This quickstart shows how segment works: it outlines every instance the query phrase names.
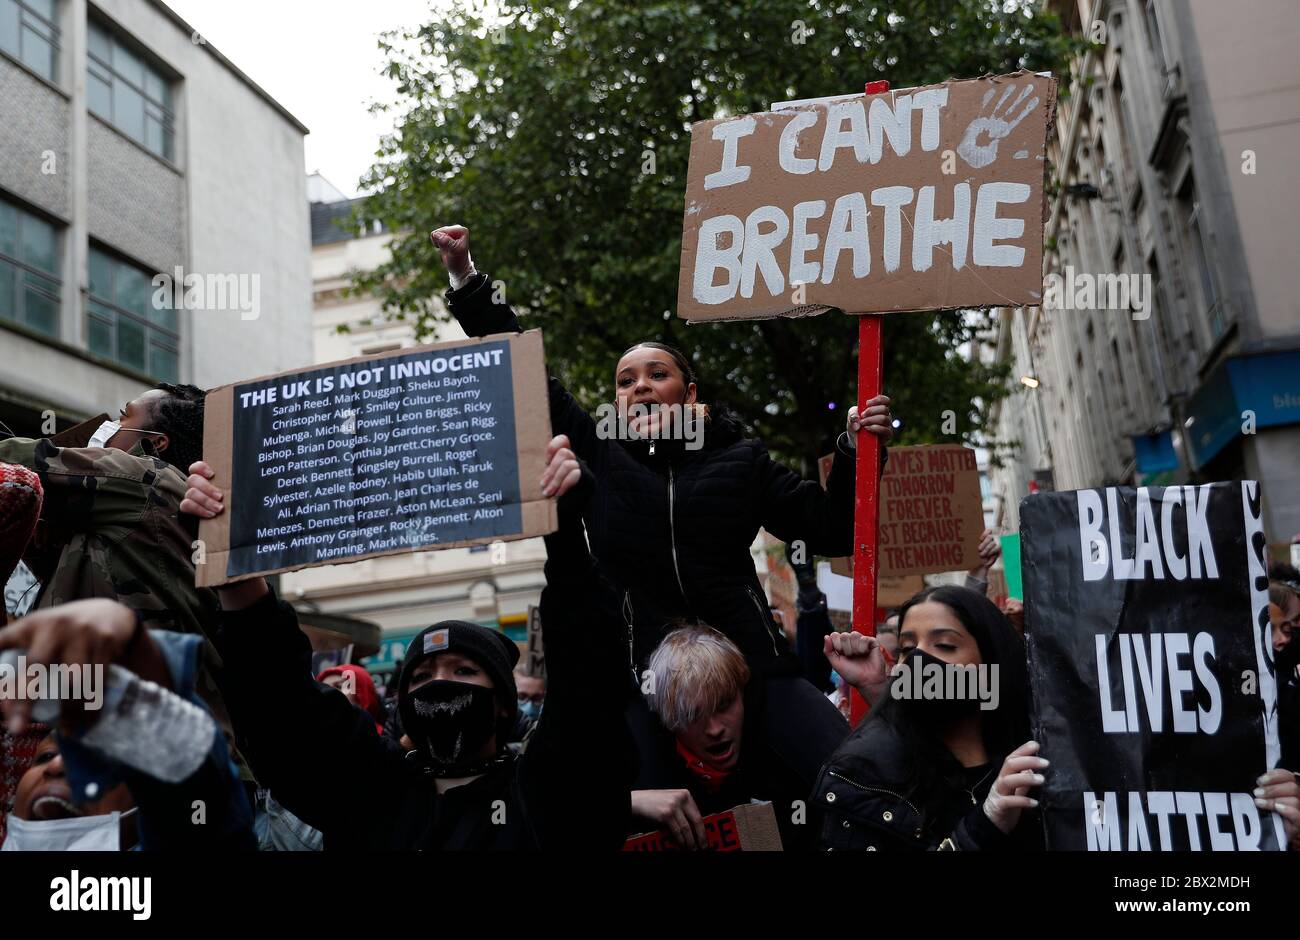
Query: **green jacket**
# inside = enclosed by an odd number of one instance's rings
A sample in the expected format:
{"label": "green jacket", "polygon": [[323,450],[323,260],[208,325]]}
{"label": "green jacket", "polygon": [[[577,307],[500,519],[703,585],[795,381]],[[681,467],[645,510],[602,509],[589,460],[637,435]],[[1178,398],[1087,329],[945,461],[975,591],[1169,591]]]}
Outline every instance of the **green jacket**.
{"label": "green jacket", "polygon": [[130,453],[108,448],[59,448],[47,440],[12,438],[0,442],[0,462],[20,464],[38,473],[45,492],[38,538],[48,541],[59,553],[53,572],[40,572],[44,584],[36,606],[42,608],[91,597],[111,597],[138,612],[148,628],[209,635],[215,626],[219,609],[214,591],[194,587],[194,528],[183,520],[178,508],[186,488],[184,475],[162,459],[147,454],[139,443]]}
{"label": "green jacket", "polygon": [[35,608],[50,607],[75,600],[99,597],[115,599],[139,613],[145,627],[204,635],[205,654],[197,691],[228,732],[229,718],[209,669],[220,667],[220,659],[211,641],[221,611],[214,591],[195,587],[195,529],[178,510],[186,489],[184,476],[140,442],[129,452],[106,448],[59,448],[47,439],[0,439],[0,462],[22,465],[38,473],[45,492],[41,519],[32,543],[33,567],[43,584]]}

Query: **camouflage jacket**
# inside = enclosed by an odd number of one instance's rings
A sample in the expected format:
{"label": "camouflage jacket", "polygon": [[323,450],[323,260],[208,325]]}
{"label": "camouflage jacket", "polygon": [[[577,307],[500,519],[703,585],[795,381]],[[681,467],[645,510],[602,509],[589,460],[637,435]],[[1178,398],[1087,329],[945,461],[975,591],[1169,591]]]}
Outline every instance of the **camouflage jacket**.
{"label": "camouflage jacket", "polygon": [[45,493],[41,516],[28,560],[43,584],[35,608],[45,608],[75,600],[97,597],[115,599],[137,612],[147,628],[204,635],[204,663],[197,684],[200,695],[227,732],[230,720],[209,670],[220,667],[220,658],[211,641],[221,611],[214,591],[195,587],[195,568],[192,559],[195,528],[188,525],[178,509],[186,488],[184,475],[139,443],[129,452],[105,448],[59,448],[47,439],[0,439],[0,462],[24,465],[39,474]]}
{"label": "camouflage jacket", "polygon": [[39,540],[53,543],[58,556],[52,571],[37,571],[44,584],[36,607],[43,608],[90,597],[112,597],[141,614],[145,627],[209,635],[220,612],[214,592],[194,587],[195,569],[191,559],[194,527],[187,525],[178,510],[185,491],[185,479],[178,470],[138,445],[130,453],[106,448],[59,448],[47,440],[12,438],[0,442],[0,462],[20,464],[38,473],[45,491]]}

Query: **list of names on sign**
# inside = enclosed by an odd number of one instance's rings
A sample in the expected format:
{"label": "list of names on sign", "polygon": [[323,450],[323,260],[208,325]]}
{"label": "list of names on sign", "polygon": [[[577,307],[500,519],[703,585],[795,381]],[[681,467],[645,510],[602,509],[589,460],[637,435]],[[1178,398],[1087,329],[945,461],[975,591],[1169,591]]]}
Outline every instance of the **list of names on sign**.
{"label": "list of names on sign", "polygon": [[516,533],[522,529],[510,347],[507,339],[460,347],[428,349],[374,360],[339,364],[233,386],[232,487],[240,496],[232,505],[227,576],[345,560],[352,557]]}

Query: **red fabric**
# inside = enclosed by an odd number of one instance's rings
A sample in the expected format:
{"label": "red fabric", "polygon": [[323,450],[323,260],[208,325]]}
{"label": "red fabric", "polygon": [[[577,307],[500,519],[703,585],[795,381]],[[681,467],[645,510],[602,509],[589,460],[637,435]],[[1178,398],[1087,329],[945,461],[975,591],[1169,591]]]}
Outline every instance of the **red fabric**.
{"label": "red fabric", "polygon": [[375,719],[377,729],[382,733],[384,720],[386,716],[383,706],[372,677],[365,668],[354,664],[345,664],[325,669],[315,678],[322,683],[326,677],[338,674],[351,674],[354,680],[354,692],[361,707]]}
{"label": "red fabric", "polygon": [[710,793],[719,792],[730,772],[719,769],[699,757],[677,740],[676,745],[677,752],[683,759],[689,772],[696,776],[704,787]]}
{"label": "red fabric", "polygon": [[19,781],[31,766],[38,746],[49,733],[49,727],[33,721],[24,732],[16,736],[0,728],[0,845],[4,841],[7,830],[6,819],[12,809]]}
{"label": "red fabric", "polygon": [[43,498],[43,491],[38,474],[22,466],[0,463],[0,588],[6,582],[16,567],[33,533],[40,514]]}

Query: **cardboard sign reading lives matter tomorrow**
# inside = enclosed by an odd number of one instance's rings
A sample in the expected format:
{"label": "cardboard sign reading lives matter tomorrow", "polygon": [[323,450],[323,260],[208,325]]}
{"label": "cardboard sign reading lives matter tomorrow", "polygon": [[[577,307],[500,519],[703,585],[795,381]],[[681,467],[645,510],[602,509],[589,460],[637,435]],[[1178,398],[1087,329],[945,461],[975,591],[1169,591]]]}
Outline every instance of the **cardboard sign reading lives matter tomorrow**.
{"label": "cardboard sign reading lives matter tomorrow", "polygon": [[1043,288],[1042,272],[1044,152],[1056,100],[1056,79],[1024,72],[870,95],[855,95],[779,110],[693,124],[681,254],[678,315],[689,321],[807,315],[835,307],[849,314],[1039,304]]}
{"label": "cardboard sign reading lives matter tomorrow", "polygon": [[554,502],[543,498],[539,486],[550,429],[542,339],[539,331],[414,348],[347,360],[224,386],[207,394],[203,456],[215,471],[214,482],[227,491],[227,511],[199,526],[206,557],[196,566],[198,586],[216,585],[252,576],[403,552],[455,547],[548,534],[556,528]]}
{"label": "cardboard sign reading lives matter tomorrow", "polygon": [[974,449],[959,445],[926,445],[891,448],[881,481],[879,545],[882,574],[898,575],[967,570],[980,564],[979,544],[984,525],[979,476]]}
{"label": "cardboard sign reading lives matter tomorrow", "polygon": [[[747,851],[782,851],[783,849],[773,807],[769,801],[742,805],[729,810],[702,818],[708,839],[708,850],[720,852]],[[623,851],[681,851],[682,849],[666,831],[661,830],[631,837],[625,842]]]}
{"label": "cardboard sign reading lives matter tomorrow", "polygon": [[[978,467],[973,449],[959,445],[925,445],[909,447],[891,447],[881,480],[878,579],[911,587],[915,583],[903,576],[971,569],[980,563],[978,548],[984,526]],[[835,559],[841,563],[835,573],[852,576],[852,559]],[[827,456],[819,459],[823,487],[833,458]],[[879,599],[880,606],[891,606],[883,597]],[[902,588],[907,597],[916,592]]]}

